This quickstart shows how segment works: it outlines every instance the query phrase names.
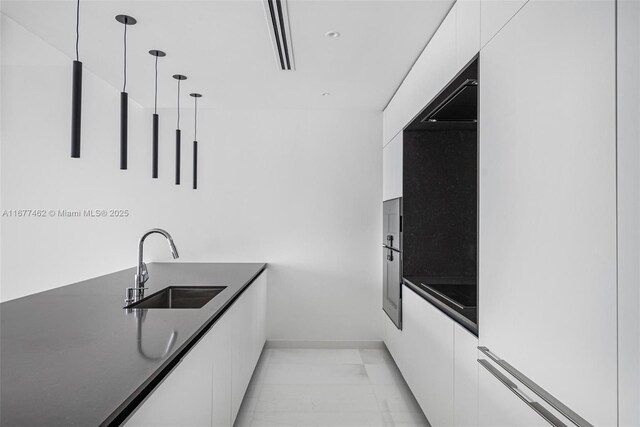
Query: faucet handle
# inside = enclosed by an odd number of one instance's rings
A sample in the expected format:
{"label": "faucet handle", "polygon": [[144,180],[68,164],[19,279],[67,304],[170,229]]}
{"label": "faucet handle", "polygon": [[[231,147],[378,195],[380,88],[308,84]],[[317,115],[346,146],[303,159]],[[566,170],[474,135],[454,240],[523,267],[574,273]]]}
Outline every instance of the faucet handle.
{"label": "faucet handle", "polygon": [[145,287],[127,287],[125,290],[125,305],[128,305],[138,301],[144,296],[144,290],[149,289]]}
{"label": "faucet handle", "polygon": [[146,264],[147,263],[141,262],[140,265],[140,277],[138,278],[138,282],[141,286],[142,285],[147,281],[149,277],[148,270]]}

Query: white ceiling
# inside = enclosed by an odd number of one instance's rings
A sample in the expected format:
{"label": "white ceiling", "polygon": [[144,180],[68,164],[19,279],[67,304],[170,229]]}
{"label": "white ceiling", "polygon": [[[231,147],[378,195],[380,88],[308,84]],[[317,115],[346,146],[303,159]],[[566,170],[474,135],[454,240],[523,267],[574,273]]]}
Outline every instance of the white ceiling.
{"label": "white ceiling", "polygon": [[[190,105],[189,92],[201,92],[204,96],[198,106],[234,108],[346,108],[382,110],[453,4],[453,0],[289,0],[289,13],[296,72],[281,71],[276,65],[262,0],[155,1],[151,0],[107,1],[81,0],[80,41],[80,59],[88,69],[116,87],[122,87],[123,26],[114,20],[116,14],[127,14],[137,18],[138,24],[128,29],[128,73],[127,88],[131,98],[148,107],[153,107],[153,57],[146,52],[151,49],[164,50],[168,56],[159,60],[159,107],[174,107],[176,102],[176,81],[170,76],[177,73],[188,75],[188,79],[183,85],[182,105]],[[4,0],[0,3],[2,12],[70,57],[75,57],[75,0],[55,1]],[[324,36],[327,31],[339,31],[342,36],[335,39]]]}

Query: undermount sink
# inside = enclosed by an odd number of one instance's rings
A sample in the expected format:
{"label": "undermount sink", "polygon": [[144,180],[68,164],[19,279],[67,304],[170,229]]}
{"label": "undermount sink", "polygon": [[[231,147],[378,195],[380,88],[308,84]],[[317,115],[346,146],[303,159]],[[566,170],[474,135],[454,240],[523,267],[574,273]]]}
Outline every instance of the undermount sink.
{"label": "undermount sink", "polygon": [[227,287],[221,286],[170,286],[124,308],[155,309],[198,309],[202,307]]}

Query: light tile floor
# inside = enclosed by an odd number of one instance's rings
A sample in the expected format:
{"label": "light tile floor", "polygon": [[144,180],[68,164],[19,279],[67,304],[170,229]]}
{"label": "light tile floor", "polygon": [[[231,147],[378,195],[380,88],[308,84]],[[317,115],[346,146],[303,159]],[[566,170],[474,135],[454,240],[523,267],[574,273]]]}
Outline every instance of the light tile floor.
{"label": "light tile floor", "polygon": [[264,349],[255,371],[234,427],[396,427],[430,426],[387,350],[383,349]]}

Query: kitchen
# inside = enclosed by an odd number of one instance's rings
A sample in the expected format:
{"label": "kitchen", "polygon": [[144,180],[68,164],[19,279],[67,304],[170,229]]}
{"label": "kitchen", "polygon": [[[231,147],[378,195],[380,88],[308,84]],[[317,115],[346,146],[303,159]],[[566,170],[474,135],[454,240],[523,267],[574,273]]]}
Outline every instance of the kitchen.
{"label": "kitchen", "polygon": [[[532,0],[382,1],[107,2],[108,1],[2,1],[1,143],[0,425],[170,425],[177,426],[350,425],[513,426],[551,425],[640,426],[640,245],[639,226],[640,4],[637,0],[557,1]],[[107,215],[56,215],[84,211]]]}

